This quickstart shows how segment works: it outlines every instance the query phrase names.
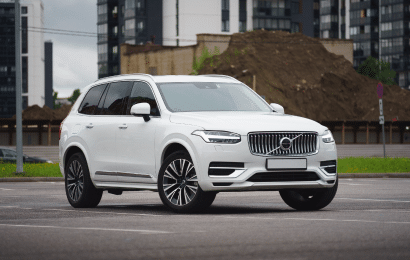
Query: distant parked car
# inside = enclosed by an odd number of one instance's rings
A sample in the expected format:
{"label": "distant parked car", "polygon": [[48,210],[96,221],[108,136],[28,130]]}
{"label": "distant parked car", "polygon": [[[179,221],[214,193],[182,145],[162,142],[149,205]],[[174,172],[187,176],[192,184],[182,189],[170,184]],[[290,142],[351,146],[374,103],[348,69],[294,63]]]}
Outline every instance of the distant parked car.
{"label": "distant parked car", "polygon": [[[16,162],[17,154],[15,150],[9,148],[1,147],[0,148],[0,163],[1,161],[9,163],[14,163]],[[51,160],[47,159],[32,157],[26,156],[28,155],[23,155],[23,162],[26,163],[53,163]]]}

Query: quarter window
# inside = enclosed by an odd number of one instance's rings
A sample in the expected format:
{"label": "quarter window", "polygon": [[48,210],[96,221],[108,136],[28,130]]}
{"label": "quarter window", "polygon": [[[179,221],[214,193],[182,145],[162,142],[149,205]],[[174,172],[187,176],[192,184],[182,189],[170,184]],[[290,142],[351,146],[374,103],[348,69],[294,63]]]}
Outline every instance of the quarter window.
{"label": "quarter window", "polygon": [[156,101],[152,91],[150,87],[147,83],[141,82],[135,82],[129,99],[127,111],[127,115],[128,115],[130,114],[130,110],[133,105],[141,103],[147,103],[150,105],[151,109],[150,115],[153,116],[158,116],[160,115]]}
{"label": "quarter window", "polygon": [[97,106],[100,99],[102,93],[106,86],[106,84],[102,84],[104,85],[99,85],[90,89],[88,93],[86,95],[80,106],[79,111],[79,113],[92,115],[94,112]]}

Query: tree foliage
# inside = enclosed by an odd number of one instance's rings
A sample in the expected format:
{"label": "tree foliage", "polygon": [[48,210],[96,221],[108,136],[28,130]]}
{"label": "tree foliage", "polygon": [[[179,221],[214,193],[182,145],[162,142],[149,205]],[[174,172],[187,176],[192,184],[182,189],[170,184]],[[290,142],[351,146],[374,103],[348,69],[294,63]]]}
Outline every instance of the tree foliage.
{"label": "tree foliage", "polygon": [[359,67],[357,71],[358,73],[380,81],[384,84],[387,85],[392,85],[397,83],[394,81],[395,75],[396,77],[396,72],[390,69],[390,63],[382,60],[380,61],[376,59],[373,57],[369,56]]}
{"label": "tree foliage", "polygon": [[53,92],[53,109],[57,109],[61,107],[61,104],[57,104],[56,101],[58,98],[58,92]]}
{"label": "tree foliage", "polygon": [[80,89],[76,89],[72,92],[74,93],[68,98],[68,102],[69,100],[73,105],[77,99],[81,94]]}

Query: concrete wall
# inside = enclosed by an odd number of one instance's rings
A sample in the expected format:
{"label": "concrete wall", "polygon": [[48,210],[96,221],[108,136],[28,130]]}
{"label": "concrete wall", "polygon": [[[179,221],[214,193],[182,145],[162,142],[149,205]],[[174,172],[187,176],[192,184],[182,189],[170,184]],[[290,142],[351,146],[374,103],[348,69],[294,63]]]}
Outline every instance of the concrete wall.
{"label": "concrete wall", "polygon": [[349,61],[353,64],[353,40],[333,39],[319,39],[323,45],[329,52],[334,53],[338,55],[342,55]]}
{"label": "concrete wall", "polygon": [[147,47],[145,49],[127,44],[121,44],[121,74],[140,73],[144,73],[160,75],[171,75],[190,74],[192,71],[192,66],[194,57],[200,57],[203,50],[206,47],[209,51],[214,52],[216,46],[220,53],[224,52],[229,46],[230,35],[221,35],[201,34],[197,36],[198,44],[194,45],[175,48],[171,47],[166,47],[152,46],[150,51]]}

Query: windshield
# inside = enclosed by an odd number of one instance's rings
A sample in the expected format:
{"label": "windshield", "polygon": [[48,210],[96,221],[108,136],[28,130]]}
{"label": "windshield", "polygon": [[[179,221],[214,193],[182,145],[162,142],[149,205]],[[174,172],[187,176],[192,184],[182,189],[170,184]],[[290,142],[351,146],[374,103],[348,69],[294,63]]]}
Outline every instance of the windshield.
{"label": "windshield", "polygon": [[157,83],[163,99],[168,109],[172,112],[186,112],[209,111],[256,111],[271,112],[272,110],[263,100],[249,89],[246,85],[233,83],[222,83],[196,82],[194,83]]}

